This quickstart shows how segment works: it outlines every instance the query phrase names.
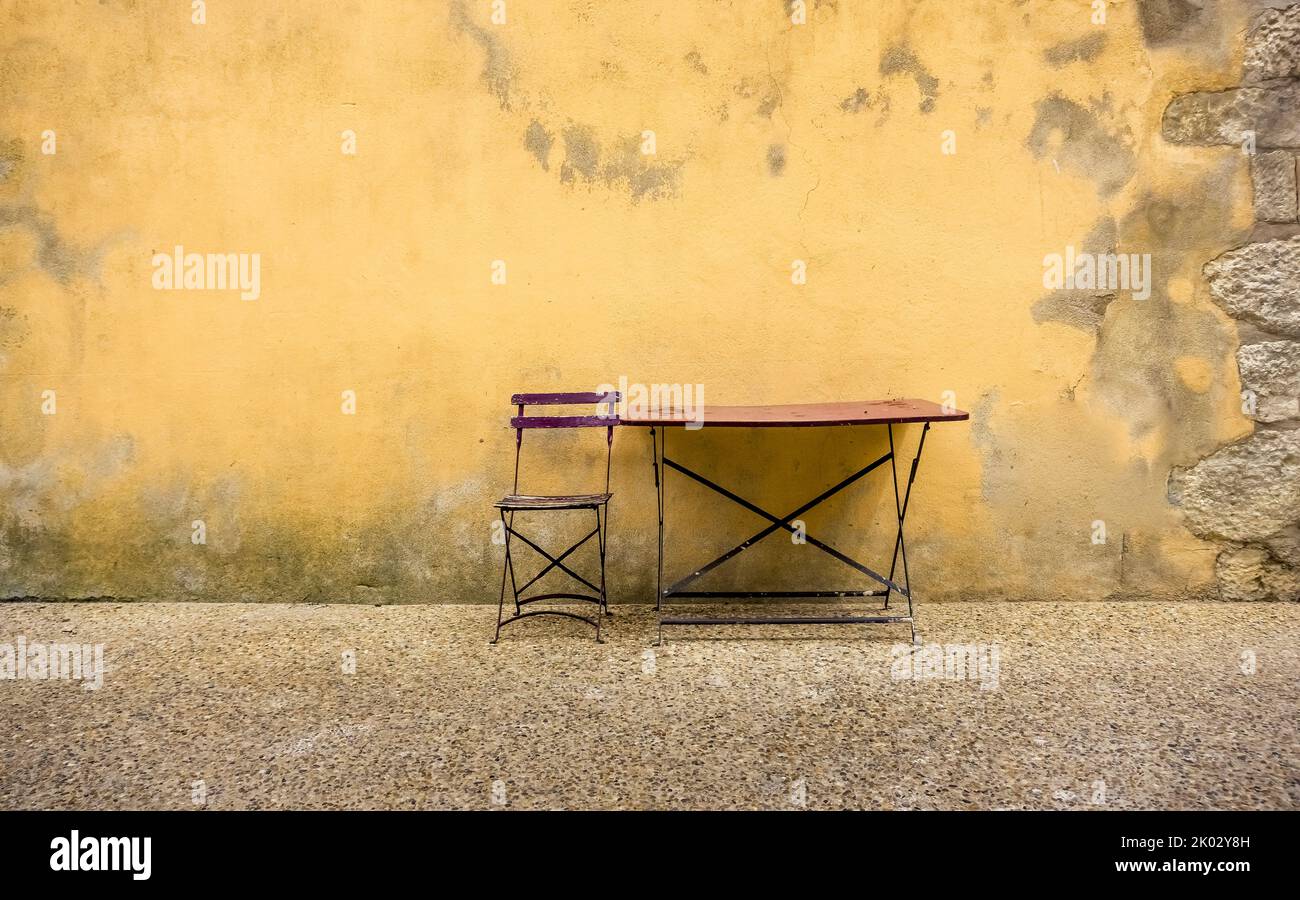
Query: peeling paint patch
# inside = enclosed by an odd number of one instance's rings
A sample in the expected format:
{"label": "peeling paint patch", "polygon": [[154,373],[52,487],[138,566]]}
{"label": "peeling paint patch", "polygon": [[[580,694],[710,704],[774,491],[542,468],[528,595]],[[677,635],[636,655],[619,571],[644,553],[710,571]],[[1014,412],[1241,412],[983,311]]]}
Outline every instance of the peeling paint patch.
{"label": "peeling paint patch", "polygon": [[697,73],[703,75],[709,75],[709,68],[703,62],[702,57],[698,50],[693,49],[686,54],[683,58],[686,63]]}
{"label": "peeling paint patch", "polygon": [[1131,135],[1127,127],[1119,131],[1102,123],[1097,106],[1090,110],[1063,96],[1056,94],[1040,100],[1036,106],[1035,122],[1025,144],[1036,160],[1052,159],[1062,168],[1074,174],[1094,179],[1100,196],[1108,198],[1130,181],[1137,170]]}
{"label": "peeling paint patch", "polygon": [[481,77],[488,88],[497,98],[502,109],[510,109],[510,97],[515,71],[508,52],[498,37],[472,19],[468,11],[465,0],[455,0],[451,7],[451,21],[457,31],[467,35],[479,44],[485,55],[484,65]]}
{"label": "peeling paint patch", "polygon": [[21,142],[17,140],[12,140],[0,145],[0,183],[6,182],[16,170],[23,159],[23,152]]}
{"label": "peeling paint patch", "polygon": [[921,93],[919,108],[922,113],[929,113],[933,111],[938,94],[939,81],[925,67],[910,48],[904,45],[895,45],[887,50],[882,57],[879,66],[880,74],[886,76],[901,74],[911,75]]}
{"label": "peeling paint patch", "polygon": [[1096,31],[1080,38],[1059,43],[1045,50],[1043,55],[1046,62],[1056,68],[1061,68],[1076,62],[1088,62],[1094,60],[1106,46],[1107,36],[1104,32]]}
{"label": "peeling paint patch", "polygon": [[0,350],[12,350],[22,346],[30,332],[28,324],[14,307],[0,307]]}
{"label": "peeling paint patch", "polygon": [[549,155],[554,142],[554,135],[543,126],[538,120],[534,119],[529,125],[525,133],[524,142],[526,147],[538,161],[544,171],[549,171]]}
{"label": "peeling paint patch", "polygon": [[[779,93],[763,93],[756,109],[756,114],[769,119],[780,105],[780,98]],[[759,95],[759,87],[749,77],[744,77],[734,87],[734,93],[743,99],[751,99]]]}
{"label": "peeling paint patch", "polygon": [[[1079,289],[1063,289],[1053,291],[1036,302],[1031,311],[1035,322],[1057,322],[1087,332],[1095,332],[1099,329],[1107,307],[1117,296],[1114,291]],[[1097,222],[1083,241],[1080,250],[1093,255],[1116,253],[1117,235],[1117,225],[1114,219],[1106,217]]]}

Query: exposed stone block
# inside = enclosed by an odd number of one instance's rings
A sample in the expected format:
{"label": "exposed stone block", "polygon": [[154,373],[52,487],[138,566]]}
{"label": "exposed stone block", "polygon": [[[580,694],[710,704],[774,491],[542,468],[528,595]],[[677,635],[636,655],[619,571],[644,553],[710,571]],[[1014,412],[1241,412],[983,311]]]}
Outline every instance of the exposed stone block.
{"label": "exposed stone block", "polygon": [[1241,346],[1237,356],[1243,390],[1250,391],[1254,396],[1254,418],[1261,422],[1273,422],[1300,418],[1300,341],[1272,341]]}
{"label": "exposed stone block", "polygon": [[1255,148],[1300,148],[1300,81],[1288,80],[1215,92],[1199,92],[1176,97],[1164,111],[1163,132],[1165,139],[1175,143],[1210,145],[1242,144],[1253,131]]}
{"label": "exposed stone block", "polygon": [[1265,542],[1273,556],[1287,565],[1300,569],[1300,522],[1296,526],[1272,536]]}
{"label": "exposed stone block", "polygon": [[1243,542],[1262,542],[1300,522],[1300,430],[1260,430],[1243,440],[1221,449],[1189,469],[1175,470],[1170,479],[1170,498],[1182,507],[1189,528],[1199,536]]}
{"label": "exposed stone block", "polygon": [[1232,315],[1251,322],[1269,332],[1283,336],[1300,338],[1300,235],[1287,240],[1276,240],[1250,244],[1226,253],[1205,265],[1203,270],[1209,280],[1211,293],[1215,300]]}
{"label": "exposed stone block", "polygon": [[1251,160],[1251,173],[1254,190],[1254,206],[1256,218],[1261,221],[1273,223],[1288,223],[1297,221],[1296,157],[1286,149],[1256,153]]}
{"label": "exposed stone block", "polygon": [[1244,79],[1248,84],[1274,78],[1300,76],[1300,3],[1283,9],[1269,9],[1258,17],[1247,38],[1244,66]]}
{"label": "exposed stone block", "polygon": [[1204,0],[1142,0],[1136,6],[1144,40],[1152,47],[1159,47],[1177,43],[1185,43],[1202,33],[1206,24],[1212,17],[1214,9],[1206,10]]}
{"label": "exposed stone block", "polygon": [[1265,550],[1255,547],[1244,547],[1222,551],[1217,561],[1216,571],[1221,597],[1226,600],[1239,601],[1294,601],[1300,598],[1300,570],[1285,565],[1275,559]]}

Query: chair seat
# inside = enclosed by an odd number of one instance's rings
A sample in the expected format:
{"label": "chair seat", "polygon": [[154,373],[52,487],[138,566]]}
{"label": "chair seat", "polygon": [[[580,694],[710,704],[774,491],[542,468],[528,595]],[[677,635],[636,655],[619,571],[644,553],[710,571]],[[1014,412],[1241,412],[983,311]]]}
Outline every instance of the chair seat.
{"label": "chair seat", "polygon": [[608,502],[613,493],[549,496],[527,495],[509,495],[496,502],[493,506],[505,510],[552,509],[593,509]]}

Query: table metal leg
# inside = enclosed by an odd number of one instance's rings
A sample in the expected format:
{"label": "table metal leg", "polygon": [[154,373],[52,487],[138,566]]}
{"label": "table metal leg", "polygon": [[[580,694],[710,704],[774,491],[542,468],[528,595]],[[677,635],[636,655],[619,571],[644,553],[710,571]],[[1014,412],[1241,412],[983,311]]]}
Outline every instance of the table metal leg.
{"label": "table metal leg", "polygon": [[[909,617],[913,618],[912,624],[912,640],[916,644],[916,633],[913,608],[913,598],[911,590],[904,535],[904,523],[913,484],[916,478],[919,463],[930,425],[927,421],[923,428],[916,454],[911,464],[906,487],[900,502],[897,469],[893,466],[893,481],[898,525],[889,577],[893,579],[900,554],[903,566],[903,581],[908,590],[907,594]],[[894,454],[893,425],[889,425],[890,454]],[[889,597],[887,592],[885,602],[887,609]]]}

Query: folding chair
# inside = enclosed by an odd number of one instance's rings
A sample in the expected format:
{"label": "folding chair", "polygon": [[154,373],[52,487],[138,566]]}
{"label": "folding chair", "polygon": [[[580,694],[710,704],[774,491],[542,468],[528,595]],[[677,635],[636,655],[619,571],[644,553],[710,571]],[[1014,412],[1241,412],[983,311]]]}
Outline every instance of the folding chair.
{"label": "folding chair", "polygon": [[[519,410],[510,423],[516,431],[516,456],[513,492],[493,505],[500,510],[505,539],[505,554],[496,633],[491,643],[497,643],[503,625],[531,616],[552,615],[576,619],[595,626],[597,642],[601,643],[601,613],[609,616],[605,583],[605,570],[610,468],[614,427],[618,424],[617,407],[621,393],[514,394],[511,401]],[[605,492],[596,494],[550,495],[519,494],[519,474],[522,436],[525,429],[561,429],[603,426],[607,432],[607,456]],[[595,529],[557,556],[553,556],[535,542],[514,529],[515,513],[527,511],[567,511],[592,510],[595,515]],[[563,562],[593,536],[598,540],[600,575],[598,586]],[[547,560],[546,566],[521,586],[517,584],[513,563],[512,539],[517,539]],[[553,592],[524,596],[525,591],[553,569],[558,569],[594,593]],[[525,416],[525,407],[575,405],[608,404],[608,414],[555,416]],[[558,599],[575,600],[597,604],[594,618],[559,609],[523,610],[527,604]],[[513,594],[516,613],[503,619],[507,577]]]}

